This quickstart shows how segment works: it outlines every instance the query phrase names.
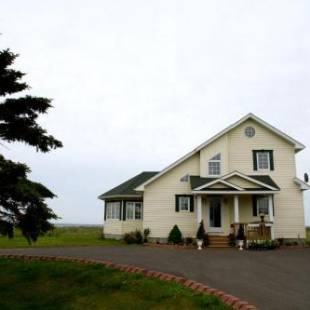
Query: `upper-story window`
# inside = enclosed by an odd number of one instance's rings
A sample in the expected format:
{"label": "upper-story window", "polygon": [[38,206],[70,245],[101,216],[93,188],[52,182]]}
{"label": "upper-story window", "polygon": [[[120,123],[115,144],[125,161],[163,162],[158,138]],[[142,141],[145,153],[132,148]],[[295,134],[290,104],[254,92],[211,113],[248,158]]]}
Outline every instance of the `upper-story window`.
{"label": "upper-story window", "polygon": [[274,164],[273,155],[273,151],[271,150],[254,150],[253,153],[253,164],[254,170],[274,170]]}
{"label": "upper-story window", "polygon": [[211,158],[208,163],[208,174],[212,176],[216,176],[221,174],[221,155],[219,152],[218,154]]}

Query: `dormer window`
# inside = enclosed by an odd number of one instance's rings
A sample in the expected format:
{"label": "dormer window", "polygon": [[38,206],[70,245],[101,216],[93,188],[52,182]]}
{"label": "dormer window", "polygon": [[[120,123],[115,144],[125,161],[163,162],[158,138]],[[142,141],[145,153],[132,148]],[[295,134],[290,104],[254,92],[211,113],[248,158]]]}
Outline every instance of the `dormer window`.
{"label": "dormer window", "polygon": [[219,152],[218,154],[211,158],[208,163],[208,174],[211,176],[217,176],[221,174],[221,155]]}

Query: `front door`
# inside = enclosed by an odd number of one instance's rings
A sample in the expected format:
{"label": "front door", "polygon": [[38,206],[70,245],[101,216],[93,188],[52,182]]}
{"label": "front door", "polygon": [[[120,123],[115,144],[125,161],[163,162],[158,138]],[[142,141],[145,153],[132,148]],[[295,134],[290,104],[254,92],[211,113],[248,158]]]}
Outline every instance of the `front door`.
{"label": "front door", "polygon": [[222,213],[221,208],[221,198],[217,197],[212,197],[211,199],[210,197],[209,212],[209,228],[214,231],[221,229],[222,225],[222,221],[221,214]]}

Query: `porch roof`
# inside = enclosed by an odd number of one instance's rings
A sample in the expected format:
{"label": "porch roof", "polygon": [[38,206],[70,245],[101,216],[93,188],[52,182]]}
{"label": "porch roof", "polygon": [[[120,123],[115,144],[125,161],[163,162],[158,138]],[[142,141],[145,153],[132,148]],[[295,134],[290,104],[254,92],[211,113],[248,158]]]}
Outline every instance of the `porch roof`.
{"label": "porch roof", "polygon": [[[279,186],[275,183],[269,175],[243,175],[249,180],[255,181],[260,184],[256,188],[250,187],[252,188],[245,188],[239,189],[235,187],[232,183],[228,182],[224,183],[229,187],[226,186],[214,188],[215,187],[209,187],[208,184],[213,184],[217,182],[220,183],[225,182],[225,176],[220,177],[216,178],[206,178],[198,176],[190,176],[190,182],[192,191],[209,191],[216,192],[225,191],[234,192],[238,192],[243,191],[241,192],[269,191],[280,190]],[[236,175],[242,177],[242,174],[236,172]],[[229,175],[235,175],[233,173]]]}

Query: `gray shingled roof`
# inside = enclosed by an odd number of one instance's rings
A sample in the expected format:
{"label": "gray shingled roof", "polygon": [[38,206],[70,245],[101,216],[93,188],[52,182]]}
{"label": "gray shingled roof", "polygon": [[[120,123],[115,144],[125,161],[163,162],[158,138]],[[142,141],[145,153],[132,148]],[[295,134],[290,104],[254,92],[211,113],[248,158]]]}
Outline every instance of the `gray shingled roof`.
{"label": "gray shingled roof", "polygon": [[[191,189],[194,189],[200,186],[210,182],[216,179],[217,178],[203,178],[199,176],[190,176]],[[270,176],[266,175],[249,175],[247,176],[261,182],[276,188],[279,189],[280,189],[278,185],[274,182]],[[256,189],[252,189],[250,190],[254,190]]]}
{"label": "gray shingled roof", "polygon": [[126,196],[126,195],[130,196],[134,195],[138,195],[138,194],[135,190],[136,186],[137,187],[158,173],[159,172],[155,172],[145,171],[147,172],[143,172],[128,180],[115,187],[108,191],[102,194],[97,198],[102,199],[103,199],[107,197],[115,196]]}

